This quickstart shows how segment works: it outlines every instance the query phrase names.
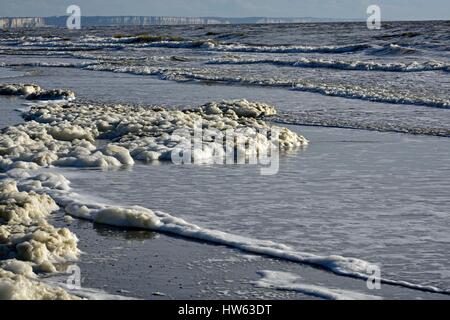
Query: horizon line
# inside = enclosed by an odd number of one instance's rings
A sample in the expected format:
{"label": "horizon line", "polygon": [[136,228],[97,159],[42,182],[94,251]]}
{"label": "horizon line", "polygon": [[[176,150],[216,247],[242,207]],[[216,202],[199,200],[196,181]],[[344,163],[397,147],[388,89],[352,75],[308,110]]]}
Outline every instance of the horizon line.
{"label": "horizon line", "polygon": [[[367,21],[363,18],[356,18],[320,17],[305,16],[301,17],[277,16],[208,16],[192,16],[170,15],[83,15],[80,17],[145,17],[180,18],[195,18],[236,19],[254,19],[258,18],[265,19],[301,19],[324,20],[337,20],[345,22]],[[383,21],[395,22],[398,21],[450,21],[450,18],[433,18],[417,19],[391,18],[389,19],[384,19]],[[51,15],[47,16],[0,16],[0,19],[17,18],[46,18],[63,17],[67,17],[70,15]]]}

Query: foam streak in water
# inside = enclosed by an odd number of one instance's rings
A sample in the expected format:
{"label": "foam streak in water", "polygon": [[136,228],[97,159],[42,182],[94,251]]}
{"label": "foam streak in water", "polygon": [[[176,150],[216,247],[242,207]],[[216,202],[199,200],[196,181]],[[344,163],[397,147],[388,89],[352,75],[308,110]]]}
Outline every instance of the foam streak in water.
{"label": "foam streak in water", "polygon": [[336,60],[318,59],[300,58],[296,60],[291,60],[267,58],[263,59],[253,58],[223,58],[221,59],[215,59],[208,62],[210,64],[233,64],[237,65],[258,64],[269,64],[283,66],[309,68],[321,68],[345,70],[377,71],[400,72],[440,71],[450,71],[450,65],[436,61],[401,63],[381,63],[370,61],[354,61]]}

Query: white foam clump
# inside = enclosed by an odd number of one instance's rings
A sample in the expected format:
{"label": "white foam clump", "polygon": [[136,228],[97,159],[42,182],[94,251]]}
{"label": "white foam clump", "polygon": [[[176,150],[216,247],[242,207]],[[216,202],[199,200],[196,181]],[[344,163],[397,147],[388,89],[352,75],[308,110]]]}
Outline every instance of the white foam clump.
{"label": "white foam clump", "polygon": [[[272,144],[269,138],[259,131],[273,129],[259,117],[276,114],[275,108],[266,104],[241,100],[212,103],[190,110],[165,110],[161,108],[136,107],[119,105],[106,105],[98,106],[70,103],[37,105],[23,115],[28,122],[5,129],[0,138],[0,170],[6,171],[19,167],[33,169],[35,165],[44,166],[89,167],[116,167],[133,164],[136,159],[145,162],[156,160],[170,160],[172,153],[190,142],[195,123],[201,123],[205,132],[213,130],[224,132],[230,129],[244,140],[251,141],[257,150],[267,150]],[[308,144],[307,140],[285,128],[279,128],[279,146],[283,151]],[[214,140],[205,140],[202,144],[201,157],[210,159],[217,148],[225,149],[225,145],[218,145]],[[100,147],[95,146],[96,139],[109,139],[114,141]],[[178,130],[186,130],[188,135],[181,136],[173,133]],[[255,150],[243,150],[249,153]]]}
{"label": "white foam clump", "polygon": [[12,273],[22,275],[27,277],[32,278],[36,277],[36,275],[33,271],[33,270],[32,266],[28,263],[23,261],[13,259],[0,262],[0,267],[4,270],[12,272]]}
{"label": "white foam clump", "polygon": [[203,112],[207,114],[217,114],[221,115],[225,114],[234,117],[234,113],[239,117],[253,118],[257,118],[263,116],[267,116],[276,115],[276,111],[275,107],[262,103],[250,102],[246,100],[230,100],[232,101],[214,102],[206,104],[202,107]]}
{"label": "white foam clump", "polygon": [[[39,270],[40,267],[45,270],[54,269],[51,265],[52,263],[78,259],[79,252],[77,245],[78,239],[67,228],[56,228],[47,222],[46,218],[54,211],[59,208],[51,197],[45,194],[38,194],[32,191],[27,192],[18,190],[16,181],[12,180],[2,180],[0,184],[0,257],[10,257],[33,262]],[[37,176],[38,182],[35,187],[41,185],[38,180],[43,177]]]}
{"label": "white foam clump", "polygon": [[331,300],[379,300],[383,298],[374,295],[364,294],[359,292],[334,288],[328,288],[323,286],[301,283],[303,282],[301,277],[292,273],[277,271],[264,270],[257,272],[263,277],[254,283],[257,287],[281,290],[293,291],[320,298]]}
{"label": "white foam clump", "polygon": [[0,95],[12,95],[23,96],[29,100],[72,100],[75,98],[75,94],[73,91],[64,89],[55,89],[47,90],[43,89],[39,86],[34,84],[0,84]]}
{"label": "white foam clump", "polygon": [[160,222],[158,218],[154,215],[152,211],[142,208],[127,208],[112,207],[99,210],[93,215],[93,221],[97,223],[111,225],[121,227],[128,227],[146,229],[154,229],[160,226]]}
{"label": "white foam clump", "polygon": [[38,85],[30,84],[0,84],[0,95],[10,95],[25,96],[38,92],[42,90]]}
{"label": "white foam clump", "polygon": [[50,197],[33,193],[19,192],[15,180],[4,180],[0,182],[0,219],[10,225],[16,224],[19,225],[31,225],[34,221],[39,221],[46,218],[50,213],[59,208],[56,204]]}
{"label": "white foam clump", "polygon": [[76,300],[81,299],[76,296],[70,294],[65,290],[61,288],[48,285],[35,279],[30,279],[29,277],[9,271],[0,268],[0,300]]}
{"label": "white foam clump", "polygon": [[[63,299],[74,298],[63,290],[52,288],[39,282],[33,270],[44,272],[56,272],[55,263],[78,259],[80,251],[77,247],[78,238],[66,228],[56,228],[47,222],[46,218],[54,211],[59,208],[50,196],[43,194],[38,194],[32,191],[27,192],[18,190],[16,180],[4,179],[0,181],[0,259],[8,259],[0,263],[0,299]],[[46,183],[44,177],[37,176],[35,186],[42,186],[39,180],[44,180],[44,184],[58,187],[54,184]]]}
{"label": "white foam clump", "polygon": [[56,273],[55,263],[59,263],[77,260],[80,252],[77,246],[78,239],[67,228],[56,228],[48,223],[45,219],[58,207],[50,196],[42,192],[39,194],[31,190],[50,190],[62,192],[70,191],[69,181],[60,175],[52,173],[37,174],[30,179],[30,175],[15,171],[10,173],[19,180],[24,179],[29,179],[22,183],[20,188],[28,191],[19,191],[15,180],[5,179],[0,181],[0,300],[9,299],[27,300],[46,299],[54,300],[87,298],[92,299],[128,299],[126,298],[87,288],[79,289],[68,288],[62,283],[53,283],[39,278],[35,271],[47,273]]}

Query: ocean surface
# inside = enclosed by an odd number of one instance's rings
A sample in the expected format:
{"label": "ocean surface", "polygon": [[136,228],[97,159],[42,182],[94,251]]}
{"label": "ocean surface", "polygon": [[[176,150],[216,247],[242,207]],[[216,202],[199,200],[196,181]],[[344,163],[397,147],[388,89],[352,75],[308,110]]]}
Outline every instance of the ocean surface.
{"label": "ocean surface", "polygon": [[[153,165],[140,164],[125,170],[61,169],[73,184],[75,190],[117,205],[138,205],[167,212],[203,227],[288,245],[300,251],[321,255],[339,255],[358,258],[381,265],[383,277],[420,285],[431,285],[446,291],[450,290],[450,196],[450,22],[385,22],[381,30],[369,30],[361,23],[217,26],[175,26],[136,28],[92,28],[79,30],[37,29],[0,33],[0,83],[36,83],[46,88],[67,88],[75,91],[79,100],[97,102],[163,105],[175,108],[198,105],[215,100],[245,98],[275,105],[280,115],[268,119],[285,126],[311,140],[308,147],[280,158],[280,172],[273,176],[260,176],[258,167],[246,165],[179,166],[168,163]],[[16,98],[1,98],[1,108],[20,108],[22,101]],[[17,123],[21,119],[9,114],[0,120],[1,126]]]}
{"label": "ocean surface", "polygon": [[[76,31],[57,29],[34,30],[2,33],[0,43],[3,66],[14,66],[67,67],[88,70],[95,70],[142,75],[172,81],[273,88],[280,87],[287,91],[312,92],[317,99],[311,102],[293,98],[288,101],[278,101],[284,112],[280,120],[298,124],[344,127],[449,136],[446,108],[450,108],[449,92],[450,86],[450,34],[450,22],[384,23],[382,30],[368,30],[363,23],[302,24],[292,25],[197,26],[112,29],[108,28]],[[319,96],[337,96],[357,101],[337,100],[333,103]],[[142,36],[146,31],[152,35]]]}

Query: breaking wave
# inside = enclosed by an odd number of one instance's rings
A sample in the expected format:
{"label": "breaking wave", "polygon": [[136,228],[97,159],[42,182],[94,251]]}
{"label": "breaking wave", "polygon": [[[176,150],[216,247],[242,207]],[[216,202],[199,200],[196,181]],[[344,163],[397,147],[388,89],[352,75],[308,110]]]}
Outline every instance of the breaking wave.
{"label": "breaking wave", "polygon": [[281,114],[268,117],[266,119],[276,123],[292,125],[313,126],[322,127],[364,130],[386,132],[405,133],[415,135],[426,135],[442,137],[450,137],[450,129],[445,125],[424,125],[422,126],[417,124],[403,123],[400,121],[382,121],[370,120],[370,117],[366,120],[359,119],[357,120],[350,117],[344,118],[339,118],[333,115],[324,115],[319,112],[302,112],[301,115],[289,114]]}
{"label": "breaking wave", "polygon": [[368,50],[370,54],[375,55],[409,55],[418,53],[417,49],[402,47],[401,46],[394,44],[385,44],[387,45],[379,46],[375,46]]}
{"label": "breaking wave", "polygon": [[339,45],[324,45],[320,46],[308,45],[276,45],[260,44],[238,43],[226,43],[211,39],[199,40],[180,40],[175,37],[144,37],[134,36],[117,38],[111,37],[86,36],[74,41],[69,39],[57,38],[28,37],[24,38],[12,39],[2,42],[2,44],[32,50],[42,49],[49,50],[83,51],[109,49],[142,48],[150,47],[171,48],[182,48],[199,49],[211,51],[230,52],[263,53],[312,53],[335,54],[357,53],[363,51],[368,54],[380,56],[389,55],[395,56],[416,54],[420,53],[417,49],[406,47],[391,43],[382,45],[374,45],[366,43],[362,43]]}
{"label": "breaking wave", "polygon": [[386,89],[366,88],[355,85],[317,83],[305,80],[299,80],[295,81],[261,78],[223,76],[223,74],[215,74],[208,70],[200,70],[173,68],[160,68],[141,66],[118,67],[106,64],[88,65],[85,69],[99,71],[107,71],[140,75],[148,75],[157,76],[163,80],[168,80],[183,81],[190,80],[260,86],[288,88],[294,90],[317,93],[329,96],[333,96],[352,99],[358,99],[376,102],[398,104],[407,104],[446,109],[450,108],[450,100],[417,95],[413,93],[401,92]]}
{"label": "breaking wave", "polygon": [[366,44],[360,44],[337,46],[300,46],[296,45],[278,46],[269,46],[238,44],[222,44],[208,41],[203,44],[210,50],[233,52],[249,52],[272,53],[345,53],[356,52],[361,51],[370,47]]}
{"label": "breaking wave", "polygon": [[130,37],[120,38],[87,36],[89,37],[81,37],[78,42],[65,41],[62,39],[47,39],[39,37],[35,38],[19,39],[18,43],[13,43],[27,48],[42,48],[68,50],[96,50],[109,48],[112,49],[120,49],[128,47],[142,48],[149,47],[182,48],[195,48],[214,51],[237,52],[287,53],[349,53],[361,51],[371,47],[367,44],[355,44],[336,46],[320,46],[298,45],[262,45],[234,43],[222,43],[215,40],[208,39],[204,40],[183,40],[179,41],[173,40],[166,40],[158,41],[153,39],[148,41],[136,41],[140,37]]}
{"label": "breaking wave", "polygon": [[184,81],[200,81],[270,87],[278,87],[301,91],[310,92],[326,95],[351,99],[357,99],[375,102],[397,104],[407,104],[446,109],[450,108],[450,99],[435,98],[421,95],[406,91],[402,92],[381,88],[366,88],[357,85],[353,85],[326,83],[319,83],[307,80],[289,80],[266,78],[235,76],[224,76],[222,72],[214,70],[202,69],[172,67],[172,68],[144,66],[138,65],[121,66],[115,63],[94,62],[70,63],[61,62],[51,63],[15,63],[13,64],[3,63],[2,67],[19,66],[64,67],[78,68],[95,71],[105,71],[119,73],[127,73],[137,75],[146,75],[159,77],[161,80]]}
{"label": "breaking wave", "polygon": [[208,64],[231,64],[236,65],[259,64],[268,64],[291,67],[314,68],[323,68],[345,70],[379,71],[402,72],[439,71],[437,70],[450,71],[450,65],[439,61],[434,61],[403,63],[398,62],[392,63],[382,63],[370,61],[355,61],[335,60],[306,58],[301,58],[294,60],[277,59],[265,58],[261,59],[255,58],[230,58],[226,57],[208,61]]}

